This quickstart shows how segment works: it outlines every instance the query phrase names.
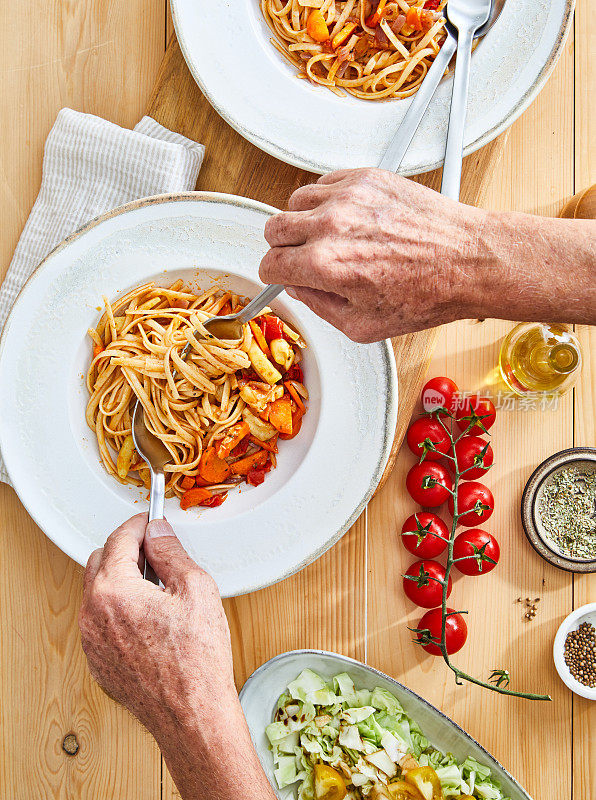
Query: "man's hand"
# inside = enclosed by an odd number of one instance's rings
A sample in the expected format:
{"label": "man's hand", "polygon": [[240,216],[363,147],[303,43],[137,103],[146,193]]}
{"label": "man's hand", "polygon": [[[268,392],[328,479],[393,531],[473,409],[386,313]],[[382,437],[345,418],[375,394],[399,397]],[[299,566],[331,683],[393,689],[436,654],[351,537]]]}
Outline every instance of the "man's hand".
{"label": "man's hand", "polygon": [[[92,675],[111,697],[125,706],[156,736],[183,799],[226,800],[240,796],[262,800],[274,797],[252,746],[234,684],[229,630],[216,584],[188,555],[165,519],[147,523],[147,514],[134,516],[109,536],[104,547],[91,553],[85,573],[83,601],[79,618],[83,646]],[[139,568],[140,546],[166,588],[160,588],[143,579]]]}
{"label": "man's hand", "polygon": [[289,199],[289,212],[273,216],[266,224],[265,236],[271,248],[261,262],[260,275],[264,282],[285,284],[293,295],[304,302],[315,312],[358,342],[370,342],[389,336],[433,326],[455,318],[468,316],[473,308],[474,286],[471,267],[476,266],[477,240],[475,232],[484,212],[454,202],[425,187],[383,170],[360,169],[342,171],[323,176],[317,183],[300,188]]}
{"label": "man's hand", "polygon": [[289,198],[289,211],[268,219],[264,234],[271,248],[261,262],[260,277],[265,282],[286,285],[288,293],[307,304],[314,312],[358,342],[369,342],[434,326],[462,318],[480,317],[596,323],[596,222],[588,220],[555,220],[526,214],[489,212],[456,202],[410,180],[380,169],[343,170],[321,177],[316,184],[301,187]]}

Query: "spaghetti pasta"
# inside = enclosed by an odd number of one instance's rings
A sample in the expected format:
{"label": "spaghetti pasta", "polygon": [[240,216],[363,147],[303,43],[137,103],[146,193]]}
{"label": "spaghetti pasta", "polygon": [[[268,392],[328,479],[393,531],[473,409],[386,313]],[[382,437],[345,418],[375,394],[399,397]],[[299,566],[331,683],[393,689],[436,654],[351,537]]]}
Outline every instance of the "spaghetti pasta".
{"label": "spaghetti pasta", "polygon": [[[95,434],[102,463],[109,474],[122,483],[149,486],[149,470],[133,448],[131,425],[135,401],[141,401],[149,430],[163,442],[172,455],[172,463],[166,466],[166,496],[179,496],[182,507],[221,505],[229,489],[244,481],[257,486],[276,464],[277,438],[290,439],[299,432],[308,396],[299,362],[305,344],[300,335],[272,313],[264,313],[243,328],[243,338],[237,341],[215,339],[202,325],[210,317],[232,313],[244,307],[240,296],[214,288],[198,296],[186,289],[180,280],[165,289],[152,282],[136,288],[112,303],[104,298],[105,310],[96,328],[88,330],[94,346],[86,383],[90,395],[85,420]],[[185,359],[181,353],[190,342],[190,350]]]}
{"label": "spaghetti pasta", "polygon": [[445,39],[444,19],[441,12],[447,0],[334,0],[260,0],[261,10],[274,35],[270,42],[300,72],[298,76],[329,88],[337,94],[347,93],[362,99],[373,100],[408,97],[416,92]]}

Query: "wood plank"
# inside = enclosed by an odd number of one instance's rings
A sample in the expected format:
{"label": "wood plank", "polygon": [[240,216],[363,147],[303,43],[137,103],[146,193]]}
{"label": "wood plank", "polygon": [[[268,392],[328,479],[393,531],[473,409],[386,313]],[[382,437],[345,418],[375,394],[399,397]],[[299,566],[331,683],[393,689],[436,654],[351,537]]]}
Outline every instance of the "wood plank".
{"label": "wood plank", "polygon": [[575,192],[596,182],[596,146],[594,145],[596,132],[596,68],[594,62],[594,53],[596,53],[596,5],[588,0],[577,0],[574,29],[575,49],[575,174],[576,183]]}
{"label": "wood plank", "polygon": [[[80,646],[77,617],[81,596],[83,570],[46,538],[15,500],[14,491],[0,483],[0,503],[2,523],[0,529],[0,606],[3,610],[1,626],[0,672],[2,676],[2,736],[0,782],[0,796],[8,800],[42,797],[48,800],[63,800],[67,797],[95,800],[99,797],[157,798],[160,784],[160,757],[156,744],[126,710],[107,697],[91,679]],[[80,749],[76,755],[68,755],[62,748],[63,739],[73,733]]]}
{"label": "wood plank", "polygon": [[[91,682],[80,646],[77,622],[82,570],[55,547],[31,521],[11,488],[0,484],[0,673],[2,677],[0,692],[0,796],[5,800],[41,797],[48,800],[114,798],[141,800],[159,796],[161,759],[154,743],[130,715],[111,701]],[[132,127],[141,114],[164,51],[165,0],[116,0],[108,4],[98,0],[77,4],[62,2],[42,3],[20,0],[0,6],[3,47],[0,57],[0,96],[5,134],[0,143],[0,204],[2,232],[0,239],[0,276],[4,276],[17,240],[40,185],[43,143],[59,109],[66,105]],[[69,756],[61,749],[65,734],[75,733],[80,747],[77,756]]]}
{"label": "wood plank", "polygon": [[[393,475],[369,507],[369,599],[368,606],[369,660],[438,705],[496,755],[537,800],[554,796],[571,797],[571,697],[555,673],[549,651],[558,623],[571,606],[571,578],[543,562],[527,544],[520,524],[519,505],[522,488],[532,469],[547,455],[572,443],[573,401],[568,395],[556,411],[501,411],[494,430],[495,464],[486,482],[494,491],[498,506],[486,528],[494,532],[501,543],[502,558],[498,568],[486,578],[455,580],[452,598],[456,607],[470,610],[468,644],[453,661],[473,674],[486,677],[494,667],[509,667],[515,687],[550,691],[555,702],[548,704],[505,698],[473,686],[456,687],[444,664],[416,649],[405,626],[415,624],[422,615],[403,597],[401,574],[414,559],[399,545],[398,534],[403,520],[416,509],[404,491],[405,474],[415,460],[405,449],[400,452]],[[570,43],[555,73],[535,103],[512,128],[500,168],[493,176],[485,203],[490,206],[556,214],[561,200],[572,193],[573,128],[572,123],[573,51]],[[484,322],[464,321],[442,328],[428,374],[451,376],[463,390],[498,389],[492,384],[500,339],[511,327],[510,323],[488,320]],[[520,596],[542,597],[536,619],[528,624],[516,599]]]}
{"label": "wood plank", "polygon": [[[572,707],[573,713],[572,727],[573,733],[573,772],[574,800],[591,800],[596,797],[596,709],[594,702],[574,695]],[[596,331],[595,327],[579,326],[578,335],[583,352],[584,364],[579,382],[574,391],[575,430],[574,445],[596,447],[596,424],[594,418],[594,399],[596,395]],[[574,576],[573,608],[577,608],[588,603],[593,603],[596,598],[596,574]],[[586,184],[583,174],[576,166],[576,185],[582,186]]]}
{"label": "wood plank", "polygon": [[170,0],[167,0],[166,5],[166,47],[169,43],[171,38],[175,35],[175,31],[173,21],[171,10],[171,5]]}
{"label": "wood plank", "polygon": [[[575,76],[575,192],[580,191],[596,181],[596,72],[593,55],[596,51],[596,5],[588,0],[578,0],[575,22]],[[593,702],[574,696],[573,701],[573,772],[574,800],[590,800],[596,796],[596,709]],[[596,446],[596,423],[594,417],[594,399],[596,395],[596,331],[595,327],[579,326],[578,335],[583,350],[584,364],[579,383],[575,390],[575,429],[574,446]],[[574,608],[596,600],[596,574],[574,577]]]}

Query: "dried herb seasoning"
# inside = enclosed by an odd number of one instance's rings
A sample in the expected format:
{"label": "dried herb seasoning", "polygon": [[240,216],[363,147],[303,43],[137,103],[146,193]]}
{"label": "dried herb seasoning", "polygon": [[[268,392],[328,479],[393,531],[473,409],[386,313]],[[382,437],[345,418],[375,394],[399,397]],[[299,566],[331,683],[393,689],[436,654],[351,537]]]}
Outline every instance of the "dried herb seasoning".
{"label": "dried herb seasoning", "polygon": [[559,471],[544,485],[538,504],[538,511],[543,529],[548,537],[563,555],[578,559],[590,560],[596,558],[596,467],[573,465]]}

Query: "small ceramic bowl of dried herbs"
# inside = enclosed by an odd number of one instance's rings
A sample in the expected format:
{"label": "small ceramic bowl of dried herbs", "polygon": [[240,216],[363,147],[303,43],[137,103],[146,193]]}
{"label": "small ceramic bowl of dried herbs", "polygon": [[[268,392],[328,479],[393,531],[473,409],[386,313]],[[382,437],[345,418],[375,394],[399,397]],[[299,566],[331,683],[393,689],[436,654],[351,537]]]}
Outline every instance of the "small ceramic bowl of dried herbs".
{"label": "small ceramic bowl of dried herbs", "polygon": [[578,447],[559,452],[542,462],[529,479],[523,492],[521,508],[522,522],[527,537],[534,548],[545,560],[562,569],[575,572],[586,573],[596,572],[596,448]]}
{"label": "small ceramic bowl of dried herbs", "polygon": [[579,608],[566,617],[558,630],[554,641],[553,652],[555,666],[562,681],[575,693],[587,699],[596,700],[596,603],[590,603]]}

